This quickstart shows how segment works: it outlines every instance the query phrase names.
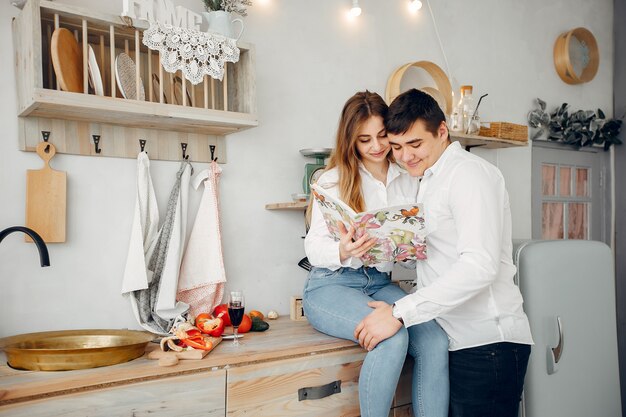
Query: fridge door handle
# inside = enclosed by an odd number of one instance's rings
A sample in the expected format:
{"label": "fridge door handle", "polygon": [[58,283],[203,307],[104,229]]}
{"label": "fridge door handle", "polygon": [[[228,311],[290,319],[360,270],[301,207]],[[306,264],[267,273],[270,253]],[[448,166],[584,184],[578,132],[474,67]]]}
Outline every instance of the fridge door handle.
{"label": "fridge door handle", "polygon": [[559,315],[556,319],[557,323],[558,339],[557,346],[553,347],[548,346],[547,371],[549,375],[554,374],[558,369],[557,365],[560,361],[563,350],[564,344],[563,330],[561,318]]}

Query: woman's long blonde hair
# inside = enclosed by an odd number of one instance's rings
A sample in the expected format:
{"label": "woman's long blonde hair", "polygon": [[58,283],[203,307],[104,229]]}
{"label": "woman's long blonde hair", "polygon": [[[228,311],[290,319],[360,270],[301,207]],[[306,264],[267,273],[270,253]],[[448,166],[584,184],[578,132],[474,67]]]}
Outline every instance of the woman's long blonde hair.
{"label": "woman's long blonde hair", "polygon": [[[361,178],[359,170],[359,164],[360,156],[357,151],[356,144],[360,129],[371,116],[379,116],[384,119],[389,108],[380,95],[367,91],[357,93],[347,100],[342,111],[337,132],[335,146],[325,170],[338,168],[338,181],[339,197],[355,211],[360,212],[365,210],[365,205],[361,187]],[[311,196],[311,203],[307,212],[307,220],[310,220],[311,205],[315,199]],[[393,155],[389,151],[388,159],[393,162]]]}

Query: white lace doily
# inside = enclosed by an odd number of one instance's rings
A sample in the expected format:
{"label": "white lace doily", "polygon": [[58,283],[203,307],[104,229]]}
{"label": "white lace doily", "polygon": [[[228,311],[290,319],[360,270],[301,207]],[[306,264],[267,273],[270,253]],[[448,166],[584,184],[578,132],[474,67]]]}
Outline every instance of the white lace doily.
{"label": "white lace doily", "polygon": [[153,50],[161,52],[161,64],[165,70],[172,73],[181,70],[185,78],[195,85],[201,82],[205,74],[222,81],[224,72],[224,66],[226,62],[238,62],[240,53],[236,45],[236,40],[216,34],[166,25],[156,22],[151,22],[148,30],[144,31],[143,44]]}

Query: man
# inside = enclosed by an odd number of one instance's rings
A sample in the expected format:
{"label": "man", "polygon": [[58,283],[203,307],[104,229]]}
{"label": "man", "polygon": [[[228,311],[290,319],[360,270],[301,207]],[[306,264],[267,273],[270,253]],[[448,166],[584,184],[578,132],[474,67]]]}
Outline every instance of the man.
{"label": "man", "polygon": [[375,309],[355,328],[355,336],[363,347],[369,349],[394,334],[403,325],[409,327],[435,318],[449,336],[450,417],[517,417],[520,399],[532,341],[528,320],[522,308],[522,297],[513,280],[516,269],[512,261],[511,218],[509,200],[502,175],[498,169],[484,160],[463,150],[457,141],[451,144],[443,113],[434,99],[425,93],[413,89],[397,97],[391,104],[385,125],[394,156],[412,176],[421,178],[418,201],[424,204],[427,226],[430,232],[427,238],[427,260],[417,262],[417,291],[404,297],[391,306],[383,302],[369,303]]}

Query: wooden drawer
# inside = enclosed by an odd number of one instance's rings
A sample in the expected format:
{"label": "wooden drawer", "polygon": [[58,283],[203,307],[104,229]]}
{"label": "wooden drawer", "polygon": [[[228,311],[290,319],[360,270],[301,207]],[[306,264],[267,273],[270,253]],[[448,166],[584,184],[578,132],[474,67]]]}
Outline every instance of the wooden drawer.
{"label": "wooden drawer", "polygon": [[49,417],[58,416],[71,417],[152,416],[164,416],[179,417],[188,416],[221,417],[225,416],[225,387],[226,371],[221,370],[120,386],[112,388],[56,397],[1,407],[0,416],[23,417]]}
{"label": "wooden drawer", "polygon": [[[359,371],[366,352],[359,350],[348,351],[288,359],[274,362],[249,365],[228,370],[227,379],[227,416],[231,417],[249,415],[275,417],[285,416],[342,417],[359,416],[358,383]],[[320,399],[299,400],[299,390],[303,388],[323,386],[341,380],[341,391]]]}

